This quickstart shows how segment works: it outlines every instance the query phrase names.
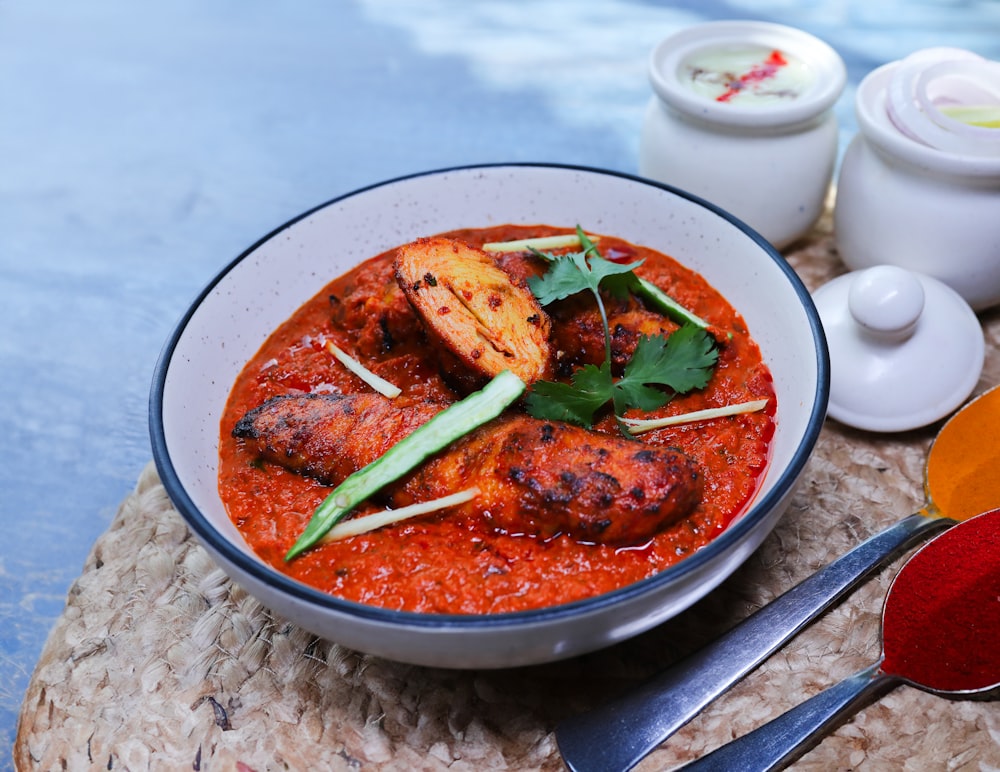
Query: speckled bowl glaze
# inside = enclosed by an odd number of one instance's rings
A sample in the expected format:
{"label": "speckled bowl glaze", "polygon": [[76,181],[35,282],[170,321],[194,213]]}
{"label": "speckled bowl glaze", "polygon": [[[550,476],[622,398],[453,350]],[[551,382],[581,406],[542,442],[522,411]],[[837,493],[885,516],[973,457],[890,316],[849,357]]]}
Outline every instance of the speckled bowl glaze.
{"label": "speckled bowl glaze", "polygon": [[[764,539],[785,509],[817,438],[825,415],[829,388],[828,355],[822,329],[810,296],[795,274],[763,238],[721,210],[688,194],[634,177],[595,169],[547,165],[490,165],[428,172],[375,185],[323,204],[270,233],[224,268],[200,294],[166,343],[155,372],[150,401],[150,425],[155,462],[168,494],[202,544],[231,578],[277,614],[342,645],[387,658],[423,665],[456,668],[493,668],[543,663],[606,647],[652,628],[695,603],[736,569]],[[539,610],[487,616],[439,615],[400,612],[343,601],[298,583],[267,566],[250,551],[227,516],[217,491],[217,452],[221,411],[236,375],[274,329],[328,281],[364,259],[418,237],[462,227],[483,227],[502,223],[582,225],[657,248],[703,274],[742,313],[774,375],[778,406],[770,469],[752,505],[727,531],[693,556],[651,578],[598,597]]]}

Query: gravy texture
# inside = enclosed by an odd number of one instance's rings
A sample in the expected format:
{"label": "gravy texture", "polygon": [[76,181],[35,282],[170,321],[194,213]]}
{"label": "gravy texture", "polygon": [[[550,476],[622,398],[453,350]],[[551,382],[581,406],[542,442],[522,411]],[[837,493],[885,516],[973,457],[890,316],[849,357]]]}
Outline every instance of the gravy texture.
{"label": "gravy texture", "polygon": [[[764,474],[774,428],[775,398],[771,375],[740,314],[702,277],[665,254],[603,234],[597,243],[603,258],[617,262],[644,261],[635,271],[707,322],[719,345],[719,358],[707,388],[674,397],[666,406],[640,417],[658,417],[764,399],[769,402],[762,410],[661,428],[629,441],[630,446],[679,451],[695,463],[702,493],[690,513],[637,544],[601,544],[564,533],[520,532],[508,525],[517,519],[493,517],[468,505],[457,511],[444,510],[356,536],[322,544],[287,562],[284,558],[331,487],[262,458],[232,433],[241,418],[274,396],[309,394],[371,394],[370,387],[340,364],[325,346],[329,340],[402,390],[397,402],[402,407],[455,402],[467,393],[474,379],[452,353],[434,343],[398,283],[393,268],[395,249],[374,257],[333,280],[275,330],[238,377],[227,401],[220,427],[219,492],[230,516],[252,549],[276,570],[342,599],[391,609],[430,613],[495,614],[563,604],[602,594],[657,574],[707,544],[748,506]],[[604,356],[603,329],[593,330],[593,300],[580,295],[545,308],[551,318],[551,379],[567,381],[575,369]],[[608,300],[614,364],[620,367],[639,335],[652,325],[667,335],[678,327],[635,301]],[[569,228],[507,225],[439,234],[473,246],[571,232]],[[538,268],[539,259],[522,252],[496,256],[497,265],[520,282]],[[613,416],[602,416],[591,431],[622,437]],[[357,515],[382,510],[382,501],[359,506]],[[357,436],[353,442],[375,442],[377,438]]]}

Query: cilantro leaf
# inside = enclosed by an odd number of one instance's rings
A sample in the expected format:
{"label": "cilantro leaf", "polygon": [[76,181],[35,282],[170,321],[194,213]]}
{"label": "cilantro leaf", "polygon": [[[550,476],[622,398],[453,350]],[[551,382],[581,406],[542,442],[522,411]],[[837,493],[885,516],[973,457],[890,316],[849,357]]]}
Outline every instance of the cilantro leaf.
{"label": "cilantro leaf", "polygon": [[[606,278],[618,275],[632,274],[633,269],[641,265],[642,261],[626,265],[611,262],[595,254],[588,258],[586,252],[575,253],[567,255],[553,256],[535,252],[550,262],[550,268],[543,276],[529,277],[529,286],[536,297],[543,306],[586,290],[590,291],[596,295],[601,284]],[[622,291],[627,292],[633,277],[629,277],[623,282],[618,282],[612,291],[619,296]],[[607,283],[610,290],[612,283]]]}
{"label": "cilantro leaf", "polygon": [[596,277],[596,284],[601,285],[617,298],[623,298],[627,297],[636,280],[633,270],[643,264],[643,259],[629,264],[622,264],[609,261],[599,256],[595,255],[589,258],[589,263],[591,267],[591,275]]}
{"label": "cilantro leaf", "polygon": [[652,411],[666,404],[672,395],[668,392],[660,388],[656,388],[640,380],[625,378],[621,378],[615,385],[612,397],[615,413],[618,417],[624,415],[628,410],[633,408],[645,411]]}
{"label": "cilantro leaf", "polygon": [[589,288],[589,284],[585,270],[581,270],[576,260],[580,255],[575,254],[551,258],[551,264],[547,272],[540,276],[533,276],[528,279],[529,287],[541,305],[545,306]]}
{"label": "cilantro leaf", "polygon": [[[706,386],[719,356],[715,342],[707,332],[692,324],[686,324],[665,339],[662,335],[641,337],[621,379],[615,383],[614,403],[618,416],[632,407],[646,411],[654,410],[667,402],[672,392],[683,393]],[[665,387],[668,391],[653,386]]]}
{"label": "cilantro leaf", "polygon": [[625,300],[630,295],[639,295],[640,279],[631,270],[641,265],[644,261],[640,260],[623,268],[629,268],[628,272],[617,272],[607,275],[601,287],[618,300]]}
{"label": "cilantro leaf", "polygon": [[705,330],[693,324],[684,324],[668,338],[664,356],[666,362],[661,365],[670,369],[669,377],[664,379],[664,383],[677,392],[682,393],[706,387],[711,377],[713,369],[718,360],[718,350],[715,339]]}
{"label": "cilantro leaf", "polygon": [[609,364],[605,362],[600,367],[593,365],[586,365],[573,373],[571,384],[543,381],[536,381],[526,399],[527,410],[532,416],[543,419],[565,421],[589,428],[593,424],[594,414],[612,398],[614,384]]}
{"label": "cilantro leaf", "polygon": [[[718,358],[715,340],[706,330],[705,322],[679,306],[655,287],[641,279],[632,271],[644,261],[623,265],[605,259],[578,225],[577,235],[583,250],[573,254],[553,255],[528,247],[532,252],[549,263],[549,268],[542,276],[529,278],[529,286],[541,304],[546,305],[586,290],[594,295],[604,328],[605,356],[601,366],[586,365],[573,373],[570,384],[544,381],[536,382],[526,400],[527,411],[533,416],[548,420],[562,420],[588,427],[592,426],[595,414],[611,401],[622,432],[632,436],[620,419],[630,409],[649,411],[663,406],[675,394],[706,387]],[[671,335],[642,336],[620,379],[614,380],[611,371],[611,339],[607,315],[600,292],[602,288],[610,294],[620,298],[635,294],[654,301],[654,305],[674,317],[681,316],[682,326]]]}
{"label": "cilantro leaf", "polygon": [[611,374],[609,361],[604,361],[601,366],[587,365],[573,373],[571,384],[540,381],[535,383],[527,399],[527,412],[538,418],[566,421],[587,427],[593,424],[594,415],[610,400],[613,404],[615,415],[620,417],[632,408],[650,412],[662,406],[676,393],[683,393],[706,386],[719,356],[714,339],[704,330],[691,323],[680,328],[667,338],[661,335],[642,336],[621,378],[615,381]]}

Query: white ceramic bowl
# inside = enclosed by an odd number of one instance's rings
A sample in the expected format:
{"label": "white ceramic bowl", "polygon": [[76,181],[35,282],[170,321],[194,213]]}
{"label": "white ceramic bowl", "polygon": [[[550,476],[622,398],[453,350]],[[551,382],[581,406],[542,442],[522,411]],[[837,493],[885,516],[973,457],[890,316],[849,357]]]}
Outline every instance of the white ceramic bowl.
{"label": "white ceramic bowl", "polygon": [[[155,462],[168,494],[196,535],[229,576],[276,613],[321,636],[368,653],[422,665],[462,668],[491,668],[532,664],[564,658],[611,645],[655,626],[693,604],[734,571],[764,539],[783,512],[817,438],[825,415],[829,387],[828,356],[822,329],[808,293],[789,266],[764,239],[722,211],[685,193],[631,176],[593,169],[547,165],[493,165],[436,171],[382,183],[328,202],[270,233],[227,266],[198,297],[167,342],[156,369],[150,403],[150,424]],[[770,469],[750,509],[711,544],[661,574],[599,597],[545,609],[488,616],[436,615],[392,611],[337,599],[283,576],[252,554],[227,516],[217,492],[217,457],[220,414],[237,374],[270,333],[329,280],[364,259],[415,238],[461,227],[482,227],[506,223],[578,224],[667,252],[706,277],[742,313],[774,375],[778,406]]]}

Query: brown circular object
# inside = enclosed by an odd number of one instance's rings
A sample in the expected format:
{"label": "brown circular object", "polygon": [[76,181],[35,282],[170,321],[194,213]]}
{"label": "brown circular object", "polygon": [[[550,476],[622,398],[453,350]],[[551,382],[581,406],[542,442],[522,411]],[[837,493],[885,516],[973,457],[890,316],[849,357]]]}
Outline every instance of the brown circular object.
{"label": "brown circular object", "polygon": [[528,287],[519,283],[498,267],[487,253],[452,239],[435,237],[421,239],[398,248],[394,262],[397,282],[423,322],[426,329],[471,372],[488,380],[506,369],[511,371],[528,384],[546,376],[550,365],[549,335],[551,323]]}

